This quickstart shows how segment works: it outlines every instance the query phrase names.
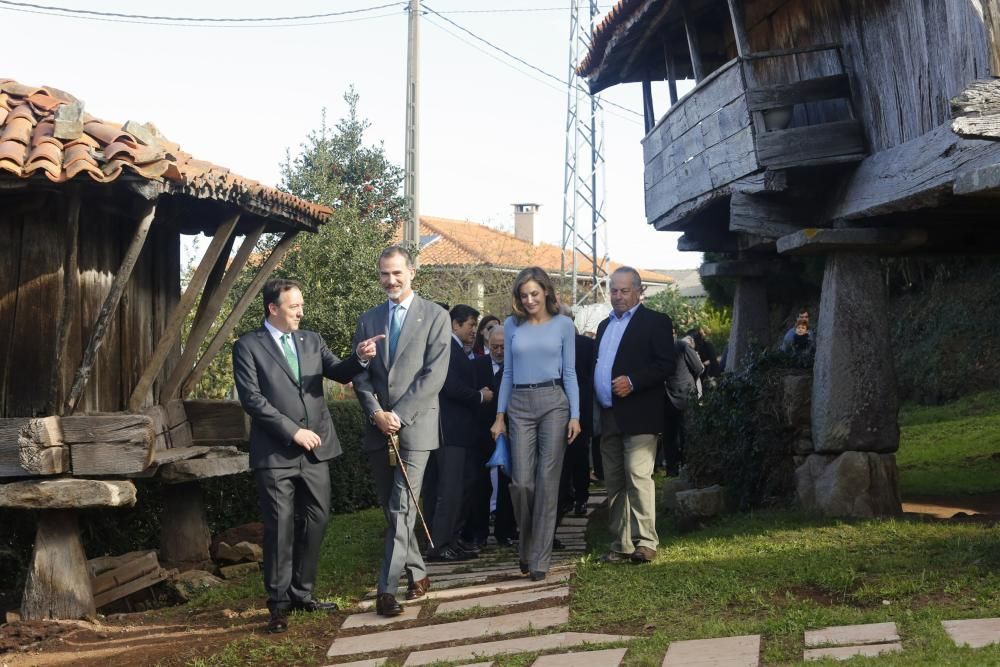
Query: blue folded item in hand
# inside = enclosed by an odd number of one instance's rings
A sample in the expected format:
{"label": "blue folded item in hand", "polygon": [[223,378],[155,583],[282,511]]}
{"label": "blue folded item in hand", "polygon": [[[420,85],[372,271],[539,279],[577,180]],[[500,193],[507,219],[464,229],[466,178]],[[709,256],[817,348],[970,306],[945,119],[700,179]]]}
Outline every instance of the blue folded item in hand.
{"label": "blue folded item in hand", "polygon": [[511,471],[511,458],[509,444],[506,434],[501,433],[497,438],[495,444],[495,449],[490,459],[486,464],[487,468],[500,467],[505,474],[510,475]]}

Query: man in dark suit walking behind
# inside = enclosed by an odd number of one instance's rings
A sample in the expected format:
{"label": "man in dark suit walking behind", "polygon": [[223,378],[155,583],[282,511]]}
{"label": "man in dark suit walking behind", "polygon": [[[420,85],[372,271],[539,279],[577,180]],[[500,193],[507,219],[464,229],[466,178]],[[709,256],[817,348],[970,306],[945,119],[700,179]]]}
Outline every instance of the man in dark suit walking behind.
{"label": "man in dark suit walking behind", "polygon": [[609,528],[613,538],[610,551],[602,558],[607,562],[630,561],[640,563],[653,561],[658,543],[655,522],[655,490],[652,478],[657,447],[657,436],[664,428],[665,381],[672,373],[675,365],[672,322],[668,316],[645,308],[640,303],[642,288],[639,272],[630,267],[619,267],[610,277],[612,312],[599,326],[596,340],[597,356],[594,378],[595,395],[600,406],[602,427],[601,452],[609,501]]}
{"label": "man in dark suit walking behind", "polygon": [[[447,311],[414,293],[411,284],[416,272],[410,253],[398,246],[391,246],[382,252],[378,263],[380,283],[389,300],[363,313],[358,322],[355,338],[359,342],[385,333],[385,343],[378,345],[376,357],[354,380],[354,387],[370,423],[365,432],[362,446],[368,457],[378,495],[387,520],[384,556],[377,583],[376,612],[383,617],[402,614],[402,609],[394,594],[404,571],[408,579],[407,599],[415,599],[424,595],[430,584],[414,531],[417,509],[406,486],[407,476],[414,497],[419,498],[424,475],[430,453],[439,447],[439,396],[448,371],[451,336],[450,318]],[[394,434],[399,437],[400,459],[394,466],[390,462],[387,438]]]}
{"label": "man in dark suit walking behind", "polygon": [[250,465],[254,472],[264,527],[264,580],[270,617],[267,632],[285,632],[289,610],[335,610],[337,605],[312,599],[319,556],[330,508],[330,483],[329,460],[342,453],[323,391],[323,377],[347,384],[375,354],[377,338],[360,341],[353,356],[343,362],[332,354],[319,334],[298,329],[303,315],[303,299],[299,285],[290,279],[269,279],[262,292],[266,318],[262,327],[239,338],[233,349],[234,376],[240,402],[251,418],[250,441]]}

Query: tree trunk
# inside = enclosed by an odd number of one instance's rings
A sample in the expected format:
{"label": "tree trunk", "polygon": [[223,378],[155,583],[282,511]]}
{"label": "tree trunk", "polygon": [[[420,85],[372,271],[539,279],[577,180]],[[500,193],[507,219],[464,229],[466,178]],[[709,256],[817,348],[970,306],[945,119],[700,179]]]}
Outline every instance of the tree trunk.
{"label": "tree trunk", "polygon": [[26,620],[59,619],[72,619],[96,615],[96,610],[75,510],[45,510],[40,513],[38,523],[32,561],[25,586],[21,609],[22,618]]}

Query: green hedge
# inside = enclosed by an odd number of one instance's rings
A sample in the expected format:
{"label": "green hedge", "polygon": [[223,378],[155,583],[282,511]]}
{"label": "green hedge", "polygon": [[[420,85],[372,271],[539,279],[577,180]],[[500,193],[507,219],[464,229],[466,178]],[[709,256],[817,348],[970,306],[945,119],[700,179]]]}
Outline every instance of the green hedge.
{"label": "green hedge", "polygon": [[[160,518],[164,485],[154,480],[137,480],[137,502],[134,508],[86,510],[79,513],[81,530],[85,551],[89,557],[107,554],[118,554],[133,550],[156,547],[159,542]],[[364,415],[357,400],[339,400],[330,403],[331,412],[344,453],[331,461],[331,508],[336,513],[352,512],[377,505],[377,496],[360,446],[364,425]],[[19,598],[34,542],[36,514],[30,511],[0,510],[0,525],[4,526],[4,535],[0,542],[0,606],[10,607]],[[260,520],[252,473],[206,479],[201,483],[208,522],[213,535],[233,526]]]}

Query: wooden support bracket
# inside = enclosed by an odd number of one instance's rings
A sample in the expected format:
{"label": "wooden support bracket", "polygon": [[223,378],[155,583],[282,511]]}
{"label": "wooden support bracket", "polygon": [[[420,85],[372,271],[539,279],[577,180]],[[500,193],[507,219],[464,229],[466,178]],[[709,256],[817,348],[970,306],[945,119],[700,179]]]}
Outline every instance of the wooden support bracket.
{"label": "wooden support bracket", "polygon": [[917,229],[849,228],[838,229],[805,229],[777,240],[777,251],[783,255],[819,255],[839,251],[847,251],[859,254],[894,254],[909,251],[925,244],[928,238],[927,230]]}

